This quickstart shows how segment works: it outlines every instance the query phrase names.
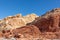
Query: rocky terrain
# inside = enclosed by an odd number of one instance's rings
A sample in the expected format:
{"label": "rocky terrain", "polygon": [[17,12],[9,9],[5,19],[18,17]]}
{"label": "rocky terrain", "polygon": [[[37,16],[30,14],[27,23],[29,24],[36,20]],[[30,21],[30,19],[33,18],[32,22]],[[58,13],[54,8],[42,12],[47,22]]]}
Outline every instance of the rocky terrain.
{"label": "rocky terrain", "polygon": [[51,40],[55,39],[56,40],[60,40],[60,8],[55,8],[57,9],[52,9],[51,11],[45,12],[47,13],[41,16],[37,16],[36,14],[31,14],[24,16],[23,16],[20,14],[18,14],[14,16],[10,16],[5,18],[1,20],[0,21],[0,37],[1,39],[0,40],[6,40],[4,39],[9,40]]}
{"label": "rocky terrain", "polygon": [[1,20],[0,21],[0,27],[1,25],[0,30],[4,29],[5,30],[6,30],[18,28],[26,25],[26,24],[31,22],[35,20],[36,17],[39,17],[35,14],[31,14],[24,16],[20,15],[22,14],[18,14],[14,16],[9,16]]}

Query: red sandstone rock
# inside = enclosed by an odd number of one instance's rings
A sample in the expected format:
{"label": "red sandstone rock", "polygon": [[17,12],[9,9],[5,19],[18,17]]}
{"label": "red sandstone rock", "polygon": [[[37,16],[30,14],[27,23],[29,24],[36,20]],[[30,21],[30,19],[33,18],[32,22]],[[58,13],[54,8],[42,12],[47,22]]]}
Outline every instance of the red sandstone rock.
{"label": "red sandstone rock", "polygon": [[[26,40],[26,39],[23,39],[23,38],[27,38],[27,40],[33,40],[28,38],[40,38],[41,39],[47,38],[47,39],[57,39],[57,38],[60,38],[60,8],[55,9],[46,13],[48,13],[40,17],[36,18],[37,19],[32,22],[33,22],[28,24],[29,25],[23,26],[19,28],[13,29],[12,30],[4,30],[0,32],[0,37],[11,38],[11,37],[16,38],[17,40],[21,40],[20,38],[22,38],[23,40]],[[12,23],[13,21],[11,22]],[[18,16],[17,16],[18,17]],[[18,20],[17,21],[18,21]],[[17,23],[18,23],[18,22]],[[5,26],[5,25],[4,26]]]}
{"label": "red sandstone rock", "polygon": [[23,27],[11,30],[4,30],[2,31],[3,35],[2,33],[3,37],[9,38],[11,37],[18,38],[39,38],[40,31],[39,30],[36,26],[32,25],[27,25],[29,26],[23,26]]}
{"label": "red sandstone rock", "polygon": [[40,30],[41,31],[45,31],[43,32],[47,31],[56,32],[54,31],[59,31],[60,27],[60,9],[56,8],[58,9],[51,10],[53,11],[48,12],[48,14],[46,14],[43,16],[37,19],[37,20],[38,21],[33,24],[38,27]]}
{"label": "red sandstone rock", "polygon": [[45,18],[41,18],[41,19],[37,21],[34,25],[38,27],[40,30],[40,31],[44,32],[42,31],[48,31],[49,29],[49,20]]}

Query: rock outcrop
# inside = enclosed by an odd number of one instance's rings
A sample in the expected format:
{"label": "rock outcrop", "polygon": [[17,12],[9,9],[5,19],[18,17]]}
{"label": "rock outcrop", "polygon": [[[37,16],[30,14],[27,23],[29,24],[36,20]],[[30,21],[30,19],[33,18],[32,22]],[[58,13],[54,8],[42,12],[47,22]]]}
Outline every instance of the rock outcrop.
{"label": "rock outcrop", "polygon": [[2,29],[6,30],[7,28],[7,30],[11,29],[15,29],[26,25],[26,24],[31,22],[35,20],[36,16],[37,18],[38,16],[34,14],[30,14],[25,16],[20,15],[22,14],[18,14],[14,16],[9,16],[0,21],[0,27],[1,31]]}
{"label": "rock outcrop", "polygon": [[22,38],[22,39],[25,38],[29,39],[30,37],[30,39],[33,38],[39,38],[40,32],[38,28],[36,26],[32,25],[26,25],[28,26],[24,26],[16,29],[10,30],[4,30],[0,33],[0,37],[7,38],[12,38],[12,37],[17,39]]}
{"label": "rock outcrop", "polygon": [[36,20],[38,21],[33,24],[38,27],[41,31],[55,31],[59,30],[60,25],[59,27],[60,23],[59,25],[60,21],[60,12],[58,8],[56,9],[55,9],[51,11],[47,14],[43,16],[38,20]]}
{"label": "rock outcrop", "polygon": [[[4,18],[3,20],[0,20],[0,29],[1,31],[0,31],[0,37],[3,37],[3,38],[12,38],[12,37],[15,38],[16,40],[33,40],[33,38],[37,38],[36,40],[40,40],[41,39],[41,40],[45,40],[45,39],[60,39],[60,8],[56,8],[56,9],[54,9],[46,13],[46,14],[44,14],[44,15],[40,16],[39,17],[34,14],[30,14],[31,15],[23,16],[21,14],[19,15],[19,14],[15,16],[9,16],[10,17]],[[24,38],[27,38],[27,39],[24,39]],[[28,39],[31,38],[31,39]],[[10,29],[8,30],[8,29]],[[22,39],[21,38],[22,38]],[[35,39],[34,40],[35,40]]]}
{"label": "rock outcrop", "polygon": [[[34,25],[38,27],[41,33],[40,37],[51,39],[55,39],[56,37],[56,39],[60,38],[60,33],[59,35],[60,31],[60,8],[55,8],[57,9],[53,9],[53,10],[48,12],[42,16],[41,16],[37,18],[36,19],[36,20],[31,23],[27,24],[28,25]],[[58,35],[58,36],[57,37],[57,35]]]}

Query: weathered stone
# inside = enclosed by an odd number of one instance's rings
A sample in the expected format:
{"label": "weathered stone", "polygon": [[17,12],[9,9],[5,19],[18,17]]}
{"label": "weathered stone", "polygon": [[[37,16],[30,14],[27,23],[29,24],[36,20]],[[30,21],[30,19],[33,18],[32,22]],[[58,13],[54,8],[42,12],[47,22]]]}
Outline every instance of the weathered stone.
{"label": "weathered stone", "polygon": [[15,29],[26,25],[26,24],[31,22],[34,21],[37,16],[34,14],[30,14],[26,16],[22,16],[21,14],[18,14],[14,16],[9,16],[0,21],[0,29],[6,30]]}
{"label": "weathered stone", "polygon": [[[0,21],[0,31],[1,29],[0,33],[0,37],[7,38],[14,38],[18,40],[29,40],[33,40],[33,38],[39,38],[35,40],[39,40],[42,39],[40,40],[51,39],[58,39],[59,38],[60,40],[60,8],[56,8],[58,9],[53,9],[53,10],[48,12],[45,14],[41,16],[39,16],[39,17],[34,14],[26,15],[28,16],[23,16],[18,14],[18,15],[8,17],[3,20]],[[26,24],[27,24],[27,25],[26,26]],[[8,30],[9,29],[11,30]],[[28,39],[26,39],[26,38],[27,38]],[[30,38],[32,39],[29,39]]]}
{"label": "weathered stone", "polygon": [[[12,38],[29,38],[27,39],[32,38],[39,38],[40,32],[38,28],[36,26],[32,25],[26,25],[28,26],[23,26],[23,27],[11,30],[4,30],[0,33],[0,37],[10,38],[14,37]],[[2,35],[3,35],[3,36],[2,37]]]}

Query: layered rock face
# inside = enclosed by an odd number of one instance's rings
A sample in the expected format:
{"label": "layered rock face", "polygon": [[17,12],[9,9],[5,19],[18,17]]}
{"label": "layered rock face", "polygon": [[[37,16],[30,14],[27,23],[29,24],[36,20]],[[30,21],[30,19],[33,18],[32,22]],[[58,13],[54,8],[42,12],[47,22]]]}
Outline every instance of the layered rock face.
{"label": "layered rock face", "polygon": [[49,12],[45,15],[40,18],[39,20],[34,23],[34,25],[36,25],[40,30],[45,31],[55,31],[59,29],[60,28],[59,24],[60,26],[60,12],[58,8],[56,9],[55,9]]}
{"label": "layered rock face", "polygon": [[[37,18],[36,19],[36,20],[31,23],[27,24],[30,25],[34,25],[38,27],[41,33],[40,37],[47,38],[53,39],[51,38],[55,39],[56,38],[60,38],[60,33],[59,35],[60,31],[60,8],[55,8],[57,9],[54,9],[48,12],[42,16]],[[57,35],[58,35],[58,36],[57,37]]]}
{"label": "layered rock face", "polygon": [[8,38],[13,38],[11,37],[16,38],[18,39],[21,38],[23,39],[24,38],[29,38],[27,39],[31,38],[29,39],[34,38],[39,38],[40,32],[38,28],[36,26],[32,25],[27,25],[29,26],[24,26],[16,29],[10,30],[4,30],[0,33],[0,37],[1,37],[5,38],[3,37]]}
{"label": "layered rock face", "polygon": [[34,25],[38,27],[41,33],[40,38],[42,37],[42,39],[46,38],[51,39],[56,39],[60,38],[60,33],[59,35],[60,31],[60,8],[55,8],[57,9],[54,9],[48,12],[42,16],[41,16],[37,18],[36,19],[36,20],[29,24],[30,26],[30,24]]}
{"label": "layered rock face", "polygon": [[30,14],[25,16],[20,15],[22,14],[18,14],[14,16],[11,16],[7,17],[0,21],[0,27],[1,31],[2,29],[6,30],[7,28],[7,30],[14,29],[24,26],[28,23],[33,22],[31,21],[35,20],[36,16],[37,18],[38,16],[34,14]]}
{"label": "layered rock face", "polygon": [[[52,40],[52,39],[60,39],[60,8],[57,8],[52,10],[41,16],[37,16],[35,14],[31,14],[26,16],[21,16],[21,15],[11,16],[3,19],[3,20],[0,21],[0,29],[1,31],[0,31],[0,37],[3,37],[3,38],[15,38],[16,40],[40,40],[41,39],[41,40],[47,40],[47,39],[51,39]],[[27,39],[24,39],[27,38]],[[35,38],[35,39],[34,38]],[[36,39],[37,38],[37,39]]]}

